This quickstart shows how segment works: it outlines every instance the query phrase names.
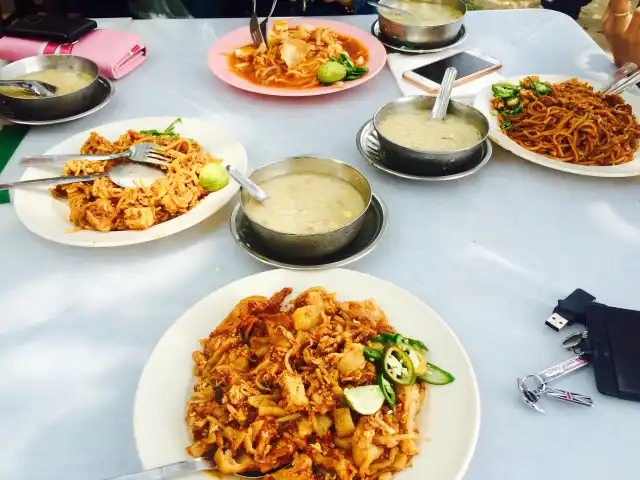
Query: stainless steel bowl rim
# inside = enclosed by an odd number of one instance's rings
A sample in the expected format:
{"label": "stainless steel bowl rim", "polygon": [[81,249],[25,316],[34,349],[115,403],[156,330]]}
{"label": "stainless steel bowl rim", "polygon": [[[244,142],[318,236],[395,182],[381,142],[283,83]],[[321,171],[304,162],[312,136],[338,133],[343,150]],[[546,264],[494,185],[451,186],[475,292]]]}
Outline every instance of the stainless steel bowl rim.
{"label": "stainless steel bowl rim", "polygon": [[236,226],[236,218],[241,208],[246,216],[240,200],[233,209],[230,219],[230,229],[232,236],[238,245],[246,251],[249,255],[263,264],[285,269],[299,271],[312,271],[343,267],[362,259],[374,250],[385,235],[388,228],[388,209],[381,197],[372,191],[372,200],[374,197],[378,204],[382,213],[382,223],[377,237],[366,247],[357,253],[349,257],[329,263],[319,263],[315,265],[297,265],[265,257],[250,249],[242,240]]}
{"label": "stainless steel bowl rim", "polygon": [[365,215],[370,206],[372,198],[373,192],[370,182],[362,172],[348,163],[333,158],[315,155],[295,155],[297,156],[284,157],[268,163],[254,170],[248,175],[249,179],[255,173],[263,169],[277,164],[284,161],[300,159],[308,159],[327,160],[337,164],[345,166],[351,169],[361,177],[369,188],[369,198],[365,199],[365,206],[358,216],[354,218],[348,223],[334,229],[312,234],[297,234],[275,230],[265,226],[249,215],[245,207],[245,202],[240,197],[240,203],[247,218],[259,225],[270,232],[289,237],[302,237],[311,239],[344,229],[348,227],[356,222]]}
{"label": "stainless steel bowl rim", "polygon": [[115,88],[112,81],[99,75],[98,80],[105,88],[106,94],[100,102],[86,111],[74,115],[48,120],[28,120],[12,117],[4,117],[0,109],[0,119],[5,120],[11,123],[16,124],[32,126],[45,126],[59,124],[68,122],[83,118],[98,111],[107,105],[111,100],[115,93]]}
{"label": "stainless steel bowl rim", "polygon": [[[388,21],[397,25],[404,26],[422,28],[434,28],[443,26],[451,24],[457,22],[461,21],[466,15],[468,11],[467,7],[466,2],[463,1],[459,3],[464,6],[464,10],[458,10],[461,11],[463,15],[459,18],[451,21],[439,24],[419,25],[421,24],[409,24],[396,21],[388,17],[383,15],[379,9],[378,11],[378,16],[383,17]],[[436,3],[434,2],[424,2],[427,3]]]}
{"label": "stainless steel bowl rim", "polygon": [[[422,95],[416,95],[414,96],[404,96],[387,103],[377,109],[373,117],[373,126],[377,133],[388,142],[402,149],[419,154],[432,154],[439,155],[464,153],[476,148],[486,140],[489,134],[488,130],[480,140],[471,146],[462,149],[450,150],[419,150],[408,147],[391,140],[380,132],[378,128],[378,115],[384,108],[390,105],[404,100],[416,98],[435,98]],[[458,106],[471,109],[484,118],[484,114],[474,107],[452,99],[449,102]]]}
{"label": "stainless steel bowl rim", "polygon": [[[80,57],[75,55],[64,55],[67,57],[77,58],[92,64],[96,67],[96,74],[88,84],[81,88],[68,93],[59,95],[57,94],[53,97],[40,97],[36,96],[30,97],[20,97],[19,96],[20,100],[31,101],[36,101],[41,100],[44,98],[62,98],[68,95],[74,94],[90,87],[100,76],[99,68],[97,64],[91,60],[84,57]],[[45,56],[46,55],[36,55],[34,56],[28,57],[15,61],[3,66],[0,70],[0,74],[6,68],[10,66],[20,62],[27,61],[33,58]],[[0,91],[0,96],[15,98],[8,95],[2,94]]]}

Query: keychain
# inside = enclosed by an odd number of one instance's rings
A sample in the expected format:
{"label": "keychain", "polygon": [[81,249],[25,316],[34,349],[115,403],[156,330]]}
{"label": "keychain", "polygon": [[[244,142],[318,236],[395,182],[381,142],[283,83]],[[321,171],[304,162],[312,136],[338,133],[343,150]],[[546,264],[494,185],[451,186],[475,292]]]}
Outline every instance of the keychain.
{"label": "keychain", "polygon": [[[584,340],[587,336],[587,332],[578,332],[570,335],[562,341],[562,345],[568,349],[574,351],[577,355],[556,365],[548,368],[536,374],[531,374],[517,379],[518,386],[525,404],[539,412],[544,414],[546,413],[539,403],[541,396],[544,395],[550,398],[569,403],[592,407],[593,403],[592,399],[588,396],[549,387],[547,383],[572,372],[573,372],[589,364],[589,362],[582,354],[581,346]],[[536,386],[527,385],[535,382]]]}

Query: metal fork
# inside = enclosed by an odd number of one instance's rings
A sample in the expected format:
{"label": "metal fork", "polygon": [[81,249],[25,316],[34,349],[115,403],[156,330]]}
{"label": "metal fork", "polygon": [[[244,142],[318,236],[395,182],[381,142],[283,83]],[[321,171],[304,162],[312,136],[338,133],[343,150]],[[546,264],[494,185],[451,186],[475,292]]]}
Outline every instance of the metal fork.
{"label": "metal fork", "polygon": [[268,22],[275,9],[278,0],[273,0],[272,6],[270,11],[268,15],[260,24],[260,31],[265,43],[267,43],[267,38],[268,38],[267,34]]}
{"label": "metal fork", "polygon": [[97,161],[103,161],[119,159],[125,159],[133,162],[150,164],[168,167],[170,164],[165,156],[154,150],[158,145],[148,142],[133,145],[133,146],[124,152],[113,154],[89,154],[85,155],[81,154],[73,154],[51,155],[30,156],[22,158],[20,162],[20,166],[28,167],[31,166],[50,165],[63,164],[74,160]]}
{"label": "metal fork", "polygon": [[256,4],[256,0],[253,0],[253,9],[250,20],[250,29],[251,37],[253,41],[255,47],[259,47],[264,41],[266,44],[266,39],[264,38],[260,29],[260,26],[256,10],[257,6]]}
{"label": "metal fork", "polygon": [[598,90],[599,93],[608,94],[620,93],[628,88],[637,82],[640,75],[640,70],[637,65],[631,62],[627,62],[614,73],[609,83]]}

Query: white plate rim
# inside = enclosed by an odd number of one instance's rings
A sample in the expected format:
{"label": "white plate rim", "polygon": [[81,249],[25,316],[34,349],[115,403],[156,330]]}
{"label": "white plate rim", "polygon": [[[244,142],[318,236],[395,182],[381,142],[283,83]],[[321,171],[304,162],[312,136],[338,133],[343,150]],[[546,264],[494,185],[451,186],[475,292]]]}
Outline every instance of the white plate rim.
{"label": "white plate rim", "polygon": [[[169,328],[155,346],[141,374],[135,394],[133,410],[133,430],[137,451],[143,468],[148,469],[190,458],[183,449],[189,442],[188,431],[183,419],[186,402],[191,390],[191,351],[199,347],[198,340],[209,334],[239,300],[249,295],[258,294],[268,295],[286,286],[294,288],[293,296],[312,286],[332,287],[326,283],[338,283],[349,289],[374,289],[376,294],[355,298],[336,290],[339,299],[363,300],[370,297],[378,301],[382,298],[402,297],[393,309],[402,309],[411,303],[430,317],[431,329],[440,329],[457,350],[454,354],[464,365],[467,382],[461,382],[457,385],[466,392],[469,403],[467,414],[471,415],[471,419],[461,423],[470,426],[469,435],[465,439],[464,452],[451,475],[436,477],[440,480],[462,480],[468,469],[478,441],[481,414],[479,389],[475,372],[467,354],[457,336],[438,314],[419,298],[408,291],[385,280],[360,272],[341,268],[321,271],[296,271],[275,269],[245,277],[223,286],[203,298],[183,314]],[[182,411],[179,420],[187,443],[179,448],[172,448],[170,454],[159,454],[157,439],[176,438],[175,432],[151,432],[146,425],[157,426],[159,398],[167,400],[166,391],[172,392]],[[167,380],[174,372],[169,372],[182,357],[176,356],[176,348],[188,352],[187,385],[176,385]],[[425,452],[414,458],[414,466],[398,474],[401,480],[406,480],[423,478],[423,470],[416,463],[416,459],[426,459],[427,466],[433,458]],[[201,330],[193,339],[193,344],[185,346],[184,331]],[[225,312],[223,316],[211,322],[211,306]],[[201,473],[187,476],[184,480],[203,480],[209,477]],[[418,446],[421,450],[436,441],[434,436],[431,442],[423,442]],[[453,355],[449,349],[442,348],[441,355]],[[456,373],[458,378],[449,388],[458,382],[461,373],[460,368]],[[443,445],[442,449],[447,452],[451,445]],[[429,421],[433,427],[434,416],[430,416]],[[207,320],[197,320],[203,314]],[[381,306],[388,314],[388,306]],[[451,423],[444,426],[450,430]],[[194,334],[189,333],[189,342]],[[206,325],[196,325],[202,322]]]}
{"label": "white plate rim", "polygon": [[[130,231],[98,232],[86,230],[72,233],[67,233],[74,227],[65,216],[64,224],[57,219],[58,215],[55,210],[62,207],[54,202],[65,203],[64,208],[68,214],[67,202],[53,199],[47,191],[47,187],[36,187],[32,189],[16,189],[11,200],[17,215],[23,225],[34,234],[51,241],[71,246],[104,248],[138,244],[163,238],[194,226],[216,213],[233,198],[239,189],[237,184],[232,181],[223,190],[210,194],[192,210],[176,218],[140,231]],[[193,136],[203,147],[203,149],[222,159],[225,164],[230,164],[245,174],[248,166],[247,154],[241,143],[232,135],[224,129],[215,124],[201,119],[177,116],[141,117],[111,122],[74,134],[47,150],[44,154],[56,154],[67,153],[71,150],[79,151],[80,146],[89,136],[90,132],[97,132],[112,140],[130,129],[163,129],[177,118],[182,118],[182,122],[176,127],[178,132],[187,137]],[[33,167],[27,168],[21,178],[23,180],[60,174],[63,167],[61,166]],[[45,224],[38,219],[42,211],[48,211],[50,224]],[[203,135],[189,135],[194,132],[207,132],[208,138],[196,138]],[[46,192],[46,197],[40,196]]]}
{"label": "white plate rim", "polygon": [[[631,177],[640,175],[640,149],[636,152],[632,161],[621,165],[613,166],[588,166],[571,164],[557,160],[529,151],[512,140],[500,130],[496,116],[492,112],[488,101],[493,97],[490,84],[476,95],[473,106],[484,114],[488,118],[490,127],[489,138],[497,144],[519,157],[542,166],[563,172],[586,176],[609,178]],[[559,83],[574,78],[588,83],[596,88],[601,86],[602,82],[592,79],[581,77],[550,74],[531,74],[509,77],[500,81],[515,84],[524,78],[530,76],[538,76],[543,81],[554,83]],[[633,96],[623,93],[624,100],[631,105],[636,116],[640,115],[640,100]]]}

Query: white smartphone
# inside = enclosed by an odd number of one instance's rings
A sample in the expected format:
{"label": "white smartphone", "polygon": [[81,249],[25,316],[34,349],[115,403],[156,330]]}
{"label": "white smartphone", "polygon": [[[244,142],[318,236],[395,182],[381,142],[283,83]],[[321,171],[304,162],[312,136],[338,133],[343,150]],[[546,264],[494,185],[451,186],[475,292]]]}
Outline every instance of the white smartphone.
{"label": "white smartphone", "polygon": [[419,87],[431,93],[438,93],[445,71],[450,67],[455,67],[457,71],[457,77],[453,87],[458,86],[469,82],[501,68],[502,63],[498,60],[474,50],[465,50],[451,55],[428,64],[407,71],[402,74],[404,78]]}

